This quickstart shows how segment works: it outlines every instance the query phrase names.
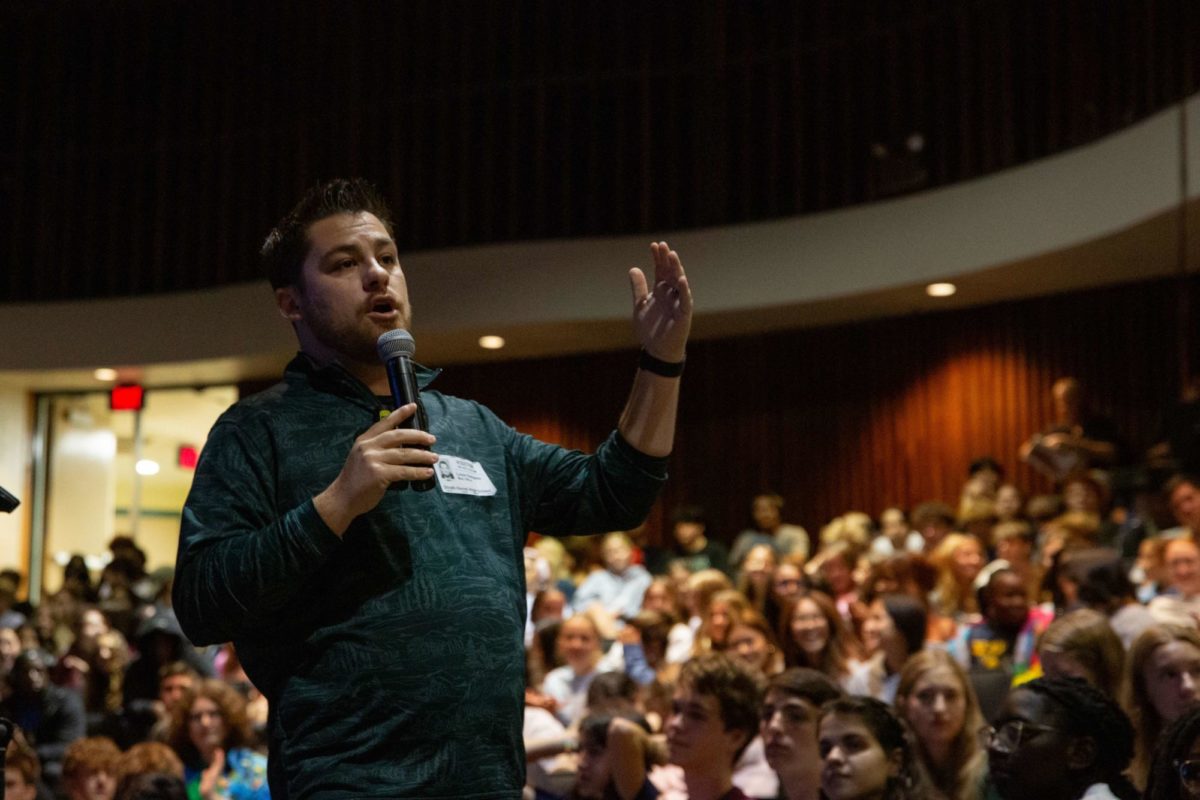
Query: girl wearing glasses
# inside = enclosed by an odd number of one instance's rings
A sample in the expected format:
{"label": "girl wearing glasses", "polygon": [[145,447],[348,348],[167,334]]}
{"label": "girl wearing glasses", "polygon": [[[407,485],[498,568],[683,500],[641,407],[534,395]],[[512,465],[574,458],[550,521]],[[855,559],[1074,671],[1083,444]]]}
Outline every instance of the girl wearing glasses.
{"label": "girl wearing glasses", "polygon": [[987,748],[991,783],[1002,800],[1133,800],[1140,796],[1124,774],[1133,754],[1133,730],[1127,717],[1103,692],[1079,678],[1041,678],[1012,689],[994,725],[980,730],[980,742]]}
{"label": "girl wearing glasses", "polygon": [[914,655],[901,670],[895,705],[900,716],[906,720],[915,733],[917,755],[935,787],[947,800],[972,800],[980,795],[986,772],[986,755],[976,734],[984,724],[978,701],[965,673],[953,657],[941,650],[924,650]]}
{"label": "girl wearing glasses", "polygon": [[1164,733],[1152,764],[1144,800],[1200,800],[1200,708],[1194,708],[1179,716]]}

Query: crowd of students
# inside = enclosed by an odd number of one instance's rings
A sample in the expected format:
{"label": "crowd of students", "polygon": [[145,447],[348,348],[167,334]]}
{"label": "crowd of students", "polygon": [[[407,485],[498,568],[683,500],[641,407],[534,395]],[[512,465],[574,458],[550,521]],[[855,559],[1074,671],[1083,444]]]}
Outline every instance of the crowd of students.
{"label": "crowd of students", "polygon": [[[525,552],[528,601],[525,737],[530,798],[948,798],[1200,798],[1200,546],[1200,478],[1178,474],[1160,492],[1175,519],[1154,521],[1141,504],[1113,501],[1102,472],[1068,476],[1059,494],[1025,499],[987,459],[972,465],[957,511],[940,502],[837,517],[813,535],[784,521],[782,498],[767,493],[752,500],[752,526],[726,543],[709,531],[700,507],[678,508],[668,546],[654,548],[625,533],[566,540],[533,537]],[[6,762],[6,797],[96,800],[187,797],[196,800],[268,798],[264,737],[267,703],[246,678],[231,647],[197,650],[182,635],[170,606],[170,570],[149,574],[134,542],[118,536],[109,561],[94,583],[82,558],[66,564],[61,588],[37,606],[18,601],[20,575],[0,571],[0,714],[17,724]]]}
{"label": "crowd of students", "polygon": [[708,530],[700,507],[678,508],[669,547],[653,548],[624,533],[611,533],[600,541],[538,539],[525,549],[529,602],[525,739],[529,764],[529,798],[910,798],[1200,798],[1200,704],[1195,703],[1200,672],[1200,478],[1178,474],[1161,489],[1175,519],[1154,521],[1142,502],[1113,502],[1105,473],[1081,471],[1064,479],[1060,494],[1024,499],[989,458],[972,464],[957,510],[939,501],[885,510],[876,519],[853,511],[830,522],[815,537],[783,521],[783,499],[767,493],[752,501],[753,526],[725,545]]}
{"label": "crowd of students", "polygon": [[247,680],[231,647],[197,650],[183,637],[170,606],[170,570],[146,574],[144,555],[129,537],[118,537],[111,543],[111,558],[95,583],[83,559],[74,557],[65,567],[62,588],[37,606],[17,601],[20,576],[11,570],[0,574],[0,669],[4,676],[0,716],[15,723],[5,755],[5,797],[9,800],[115,800],[263,800],[268,797],[265,750],[266,701]]}

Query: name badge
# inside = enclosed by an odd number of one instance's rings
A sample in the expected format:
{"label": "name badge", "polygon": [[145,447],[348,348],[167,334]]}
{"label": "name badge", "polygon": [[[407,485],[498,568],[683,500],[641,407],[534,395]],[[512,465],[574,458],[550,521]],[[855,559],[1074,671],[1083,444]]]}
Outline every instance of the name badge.
{"label": "name badge", "polygon": [[462,494],[483,497],[496,495],[497,490],[480,463],[457,457],[438,453],[440,459],[434,466],[435,473],[441,489],[444,493]]}

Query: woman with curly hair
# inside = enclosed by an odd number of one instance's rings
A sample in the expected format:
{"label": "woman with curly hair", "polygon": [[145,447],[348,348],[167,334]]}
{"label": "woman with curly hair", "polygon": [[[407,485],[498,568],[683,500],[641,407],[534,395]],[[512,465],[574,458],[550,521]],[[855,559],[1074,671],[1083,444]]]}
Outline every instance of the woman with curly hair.
{"label": "woman with curly hair", "polygon": [[270,795],[267,787],[266,758],[246,747],[253,736],[246,713],[245,700],[234,688],[219,680],[206,679],[199,682],[176,708],[167,742],[179,756],[184,765],[189,800],[268,800]]}
{"label": "woman with curly hair", "polygon": [[811,590],[801,593],[784,612],[781,622],[779,639],[782,644],[786,667],[806,667],[818,670],[831,678],[848,693],[861,694],[870,693],[866,666],[859,659],[860,647],[853,633],[841,616],[830,597],[819,591]]}
{"label": "woman with curly hair", "polygon": [[1131,769],[1133,782],[1140,787],[1145,785],[1159,736],[1165,727],[1179,717],[1183,711],[1197,702],[1197,686],[1200,681],[1200,633],[1194,627],[1167,625],[1151,626],[1137,638],[1129,652],[1122,704],[1136,731],[1134,760]]}
{"label": "woman with curly hair", "polygon": [[821,785],[823,796],[829,800],[927,800],[931,794],[906,725],[887,705],[873,698],[850,697],[830,701],[822,707],[818,733],[818,749],[822,760]]}
{"label": "woman with curly hair", "polygon": [[917,755],[935,787],[947,800],[972,800],[980,795],[986,770],[986,755],[976,736],[984,721],[974,690],[961,666],[946,651],[929,649],[914,654],[901,671],[895,705],[898,713],[911,727],[915,735]]}

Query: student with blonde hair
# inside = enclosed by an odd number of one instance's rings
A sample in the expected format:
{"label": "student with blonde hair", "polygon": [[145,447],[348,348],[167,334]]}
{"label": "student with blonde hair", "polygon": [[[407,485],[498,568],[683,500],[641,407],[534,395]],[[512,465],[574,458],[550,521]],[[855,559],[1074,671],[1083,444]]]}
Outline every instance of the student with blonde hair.
{"label": "student with blonde hair", "polygon": [[988,758],[976,735],[985,723],[978,701],[965,672],[955,659],[942,650],[928,649],[913,655],[901,671],[895,705],[899,714],[911,727],[915,735],[917,756],[936,788],[949,800],[969,800],[981,796]]}
{"label": "student with blonde hair", "polygon": [[940,613],[958,619],[977,614],[980,610],[977,603],[973,583],[987,561],[982,543],[976,537],[961,533],[951,533],[946,536],[933,552],[931,559],[938,571],[937,585],[934,591],[934,605]]}

